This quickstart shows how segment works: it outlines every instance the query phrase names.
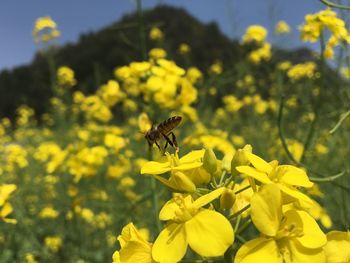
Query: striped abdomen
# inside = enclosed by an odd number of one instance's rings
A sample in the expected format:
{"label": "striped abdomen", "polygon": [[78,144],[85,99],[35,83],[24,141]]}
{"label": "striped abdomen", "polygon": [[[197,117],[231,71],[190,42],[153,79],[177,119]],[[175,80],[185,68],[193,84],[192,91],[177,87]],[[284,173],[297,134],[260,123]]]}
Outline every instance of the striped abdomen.
{"label": "striped abdomen", "polygon": [[158,131],[166,135],[172,130],[176,127],[178,126],[182,119],[182,117],[178,116],[174,116],[164,121],[157,126]]}

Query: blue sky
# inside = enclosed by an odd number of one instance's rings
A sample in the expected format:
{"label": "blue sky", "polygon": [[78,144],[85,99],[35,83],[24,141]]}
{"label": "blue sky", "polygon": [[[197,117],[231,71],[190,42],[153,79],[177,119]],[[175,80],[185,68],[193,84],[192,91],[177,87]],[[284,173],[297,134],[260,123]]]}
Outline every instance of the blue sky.
{"label": "blue sky", "polygon": [[[125,14],[133,12],[136,7],[134,0],[62,0],[58,1],[48,0],[12,0],[0,2],[0,70],[6,68],[10,69],[18,65],[30,63],[37,49],[32,40],[31,32],[35,19],[41,16],[49,15],[56,21],[62,34],[59,40],[60,44],[77,41],[81,33],[98,30],[121,18]],[[297,28],[303,21],[305,14],[315,12],[325,7],[317,0],[247,0],[243,1],[233,0],[143,0],[143,7],[150,8],[158,4],[166,4],[183,7],[200,20],[204,22],[216,21],[223,32],[232,38],[241,36],[249,24],[260,24],[269,28],[278,20],[285,20],[293,27],[294,33],[286,39],[280,43],[284,46],[291,47],[299,45]]]}

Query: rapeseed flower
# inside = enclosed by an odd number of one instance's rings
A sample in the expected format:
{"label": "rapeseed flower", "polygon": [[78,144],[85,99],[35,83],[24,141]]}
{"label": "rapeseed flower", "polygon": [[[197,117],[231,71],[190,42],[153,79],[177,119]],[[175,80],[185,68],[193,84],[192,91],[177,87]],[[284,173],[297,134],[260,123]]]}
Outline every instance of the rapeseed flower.
{"label": "rapeseed flower", "polygon": [[288,24],[284,21],[282,20],[278,22],[277,23],[275,26],[275,33],[278,34],[285,34],[290,32],[290,28]]}
{"label": "rapeseed flower", "polygon": [[222,256],[225,252],[232,244],[234,240],[234,233],[230,222],[221,214],[213,210],[204,208],[203,207],[219,197],[225,189],[219,188],[195,200],[189,195],[177,195],[171,200],[166,203],[161,210],[159,216],[160,220],[169,221],[165,227],[154,242],[152,250],[152,255],[155,260],[161,262],[177,262],[182,259],[186,252],[188,246],[198,254],[204,257],[211,257]]}
{"label": "rapeseed flower", "polygon": [[328,233],[327,234],[327,243],[324,248],[327,263],[341,263],[350,262],[350,233],[349,231],[345,232],[337,231],[332,231]]}
{"label": "rapeseed flower", "polygon": [[[151,161],[144,164],[141,169],[141,174],[149,174],[154,176],[158,180],[173,190],[189,192],[194,192],[196,188],[195,182],[202,182],[203,174],[202,172],[195,168],[199,168],[203,165],[202,160],[204,154],[204,150],[200,150],[196,151],[193,151],[189,153],[181,158],[179,158],[177,153],[173,154],[166,153],[165,159],[163,157],[163,162],[159,162]],[[166,173],[170,171],[170,177],[167,179],[159,175]]]}
{"label": "rapeseed flower", "polygon": [[69,87],[76,85],[77,81],[76,82],[74,71],[70,68],[66,66],[62,66],[58,68],[57,73],[57,79],[58,83],[60,86]]}
{"label": "rapeseed flower", "polygon": [[136,228],[132,222],[127,225],[123,227],[121,234],[117,238],[120,244],[121,250],[114,252],[113,257],[113,263],[132,263],[136,262],[143,263],[151,263],[156,262],[152,258],[152,251],[151,253],[152,246]]}
{"label": "rapeseed flower", "polygon": [[243,37],[242,36],[242,41],[244,44],[254,42],[259,44],[264,42],[267,36],[267,31],[263,26],[257,25],[252,25],[247,28],[245,33]]}
{"label": "rapeseed flower", "polygon": [[279,188],[275,185],[266,185],[258,192],[254,193],[251,199],[251,217],[254,224],[261,233],[261,236],[257,238],[244,243],[238,251],[235,258],[235,263],[243,263],[256,262],[262,259],[268,262],[325,262],[325,255],[322,247],[326,244],[326,237],[312,217],[304,211],[293,210],[289,210],[283,213],[282,210],[282,196]]}
{"label": "rapeseed flower", "polygon": [[[313,186],[313,184],[308,178],[307,174],[302,169],[289,165],[278,165],[278,162],[276,160],[268,163],[264,160],[256,155],[247,151],[243,152],[253,167],[245,165],[236,167],[236,170],[243,174],[247,176],[255,179],[263,184],[276,184],[279,188],[286,196],[290,197],[294,200],[298,200],[303,206],[311,206],[313,202],[307,195],[300,192],[296,187],[302,187],[309,188]],[[285,202],[288,202],[287,197]]]}

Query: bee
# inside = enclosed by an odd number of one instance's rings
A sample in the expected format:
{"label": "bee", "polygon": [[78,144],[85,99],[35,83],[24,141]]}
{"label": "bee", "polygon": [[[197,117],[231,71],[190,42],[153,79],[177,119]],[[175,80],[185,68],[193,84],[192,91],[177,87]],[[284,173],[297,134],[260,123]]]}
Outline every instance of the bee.
{"label": "bee", "polygon": [[[166,141],[166,143],[164,149],[164,153],[169,143],[169,145],[170,145],[178,150],[178,147],[175,134],[171,131],[178,126],[182,119],[182,117],[178,116],[174,116],[156,125],[152,125],[151,129],[146,132],[145,137],[148,143],[150,150],[154,143],[158,148],[161,152],[161,148],[158,141],[162,139],[163,137]],[[171,135],[171,139],[169,138]]]}

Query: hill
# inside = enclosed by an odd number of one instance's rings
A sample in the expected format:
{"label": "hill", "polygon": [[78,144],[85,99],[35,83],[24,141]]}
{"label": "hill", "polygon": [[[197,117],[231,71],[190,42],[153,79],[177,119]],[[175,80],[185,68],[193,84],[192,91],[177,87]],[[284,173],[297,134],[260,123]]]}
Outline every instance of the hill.
{"label": "hill", "polygon": [[[138,61],[142,59],[139,41],[138,15],[134,13],[123,17],[121,20],[97,32],[84,33],[76,44],[68,44],[54,49],[55,66],[66,65],[74,69],[79,84],[77,88],[90,94],[101,84],[111,78],[115,67],[127,64],[133,61]],[[180,43],[185,42],[191,46],[190,60],[191,64],[205,70],[216,60],[220,60],[225,65],[231,66],[244,59],[247,51],[245,47],[240,46],[238,41],[231,40],[223,34],[215,23],[204,24],[193,17],[184,9],[167,6],[159,6],[153,9],[145,11],[143,15],[145,34],[154,25],[160,26],[165,35],[164,47],[168,52],[168,57],[184,66],[183,56],[178,55],[177,50]],[[0,116],[13,117],[17,107],[22,104],[26,104],[35,109],[38,114],[45,112],[48,106],[49,99],[52,95],[49,86],[49,72],[46,59],[43,54],[38,52],[31,64],[18,67],[10,71],[7,70],[0,72],[0,92],[4,95],[0,97]],[[279,50],[275,52],[276,56],[265,67],[272,67],[278,60],[287,59],[297,62],[309,60],[313,57],[309,50],[304,49],[290,52]],[[268,71],[261,68],[256,73],[264,75]],[[152,43],[148,42],[147,47],[152,47]]]}

